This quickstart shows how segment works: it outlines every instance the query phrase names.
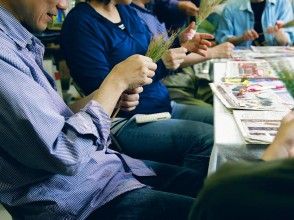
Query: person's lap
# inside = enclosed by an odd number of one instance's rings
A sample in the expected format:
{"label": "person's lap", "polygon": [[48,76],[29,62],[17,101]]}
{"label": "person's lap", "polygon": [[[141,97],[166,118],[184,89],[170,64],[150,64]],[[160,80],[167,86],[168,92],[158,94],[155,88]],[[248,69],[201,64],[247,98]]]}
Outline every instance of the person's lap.
{"label": "person's lap", "polygon": [[196,169],[200,169],[201,161],[208,161],[210,156],[213,143],[213,126],[205,123],[188,120],[170,119],[171,120],[166,120],[142,124],[137,124],[133,121],[129,122],[116,136],[117,139],[124,153],[136,158],[150,160],[172,164],[181,165]]}
{"label": "person's lap", "polygon": [[213,108],[210,106],[200,106],[183,104],[172,102],[172,118],[175,119],[190,120],[195,121],[202,122],[213,125]]}
{"label": "person's lap", "polygon": [[202,184],[198,180],[198,174],[194,171],[188,168],[181,167],[170,165],[149,161],[144,162],[157,173],[157,176],[149,177],[136,177],[139,181],[154,188],[145,188],[133,190],[122,195],[95,211],[89,218],[89,220],[96,219],[111,220],[115,219],[142,220],[165,220],[163,219],[169,220],[176,219],[180,220],[188,218],[189,211]]}

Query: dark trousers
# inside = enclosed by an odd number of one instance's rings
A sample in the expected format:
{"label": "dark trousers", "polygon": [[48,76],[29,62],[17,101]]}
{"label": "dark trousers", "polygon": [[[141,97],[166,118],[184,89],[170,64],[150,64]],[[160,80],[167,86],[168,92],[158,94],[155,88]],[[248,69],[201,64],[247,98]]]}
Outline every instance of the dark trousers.
{"label": "dark trousers", "polygon": [[199,174],[192,169],[148,161],[145,161],[147,165],[153,168],[157,175],[156,177],[136,177],[139,181],[153,187],[151,188],[144,188],[131,191],[124,194],[96,210],[88,219],[93,220],[140,220],[187,220],[192,205],[198,192],[202,185],[202,177],[199,177]]}
{"label": "dark trousers", "polygon": [[236,164],[226,165],[208,179],[205,183],[204,189],[201,192],[196,203],[191,212],[190,220],[260,220],[294,220],[294,159],[288,159],[271,162],[262,162],[251,164]]}

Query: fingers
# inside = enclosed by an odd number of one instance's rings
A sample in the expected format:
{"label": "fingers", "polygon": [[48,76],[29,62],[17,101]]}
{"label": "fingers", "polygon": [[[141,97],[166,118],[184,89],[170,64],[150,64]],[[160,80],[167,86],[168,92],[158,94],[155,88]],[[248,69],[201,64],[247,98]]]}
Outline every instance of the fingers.
{"label": "fingers", "polygon": [[156,71],[157,66],[152,60],[151,58],[145,56],[139,55],[133,55],[124,61],[114,67],[112,71],[112,74],[114,74],[116,78],[125,83],[125,90],[127,89],[131,89],[135,88],[152,83],[152,78],[155,74],[155,69]]}
{"label": "fingers", "polygon": [[190,32],[188,31],[195,30],[196,26],[196,23],[194,21],[190,23],[188,27],[187,27],[185,31]]}
{"label": "fingers", "polygon": [[259,38],[259,34],[253,29],[246,31],[243,36],[243,40],[245,41],[254,40],[258,38]]}
{"label": "fingers", "polygon": [[144,87],[140,86],[139,87],[131,89],[126,90],[124,93],[129,94],[138,94],[142,92],[143,92],[143,88]]}
{"label": "fingers", "polygon": [[198,14],[199,10],[195,4],[189,1],[182,1],[178,2],[178,8],[184,12],[187,16],[196,16]]}
{"label": "fingers", "polygon": [[210,34],[206,33],[196,33],[201,36],[199,37],[202,39],[206,39],[210,40],[214,39],[214,36]]}
{"label": "fingers", "polygon": [[162,60],[166,68],[169,69],[174,70],[178,68],[184,60],[187,55],[186,56],[187,50],[187,49],[183,47],[179,47],[181,48],[176,48],[170,49],[166,52],[162,58]]}
{"label": "fingers", "polygon": [[139,94],[137,93],[133,94],[129,94],[123,93],[121,97],[120,104],[120,108],[125,111],[130,111],[134,110],[139,103]]}
{"label": "fingers", "polygon": [[284,24],[284,22],[280,20],[279,19],[276,23],[276,25],[278,29],[283,28]]}
{"label": "fingers", "polygon": [[276,32],[280,31],[281,27],[282,29],[284,25],[284,22],[279,20],[278,20],[274,26],[270,27],[267,29],[267,33],[271,34],[278,33]]}

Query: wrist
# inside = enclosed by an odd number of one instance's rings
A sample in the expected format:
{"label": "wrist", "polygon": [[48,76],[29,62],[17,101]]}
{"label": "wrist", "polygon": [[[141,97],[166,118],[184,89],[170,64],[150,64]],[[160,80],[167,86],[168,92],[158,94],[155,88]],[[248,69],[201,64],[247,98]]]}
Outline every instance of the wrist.
{"label": "wrist", "polygon": [[127,82],[120,77],[121,72],[112,72],[105,78],[104,83],[109,85],[110,86],[115,90],[121,94],[126,90],[128,89],[128,85]]}

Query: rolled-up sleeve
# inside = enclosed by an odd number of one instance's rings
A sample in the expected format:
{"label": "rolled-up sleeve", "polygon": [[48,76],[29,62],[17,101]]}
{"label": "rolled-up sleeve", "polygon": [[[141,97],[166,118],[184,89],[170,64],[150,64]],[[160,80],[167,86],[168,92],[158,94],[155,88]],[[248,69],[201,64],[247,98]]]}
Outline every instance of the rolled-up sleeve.
{"label": "rolled-up sleeve", "polygon": [[110,120],[109,116],[105,113],[99,103],[92,101],[83,109],[74,115],[52,88],[48,84],[40,85],[27,73],[22,72],[2,59],[0,62],[1,69],[0,80],[0,129],[2,138],[0,140],[1,148],[15,160],[28,167],[45,171],[67,175],[73,175],[87,163],[95,151],[104,149],[109,144]]}

